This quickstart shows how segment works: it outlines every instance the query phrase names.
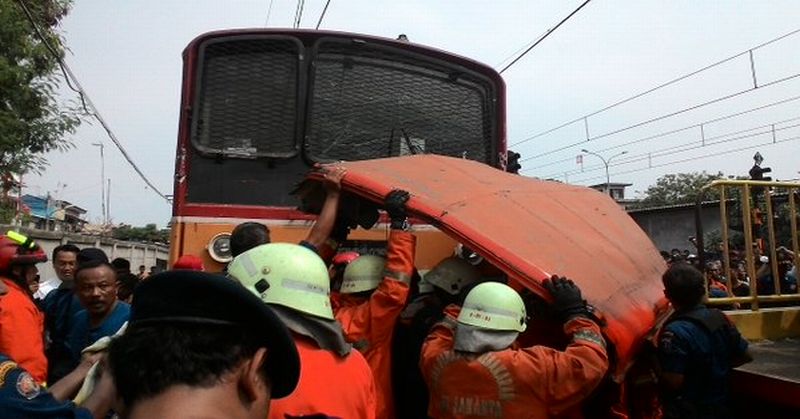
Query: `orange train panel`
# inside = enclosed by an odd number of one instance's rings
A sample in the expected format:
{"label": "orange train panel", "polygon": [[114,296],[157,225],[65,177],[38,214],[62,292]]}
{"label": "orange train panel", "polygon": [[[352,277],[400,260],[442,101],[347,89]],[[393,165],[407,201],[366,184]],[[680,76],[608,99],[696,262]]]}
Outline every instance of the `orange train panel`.
{"label": "orange train panel", "polygon": [[[272,242],[281,242],[296,243],[306,238],[313,222],[263,220],[255,219],[251,220],[218,218],[191,221],[191,217],[177,217],[172,221],[170,267],[180,255],[191,254],[201,257],[207,270],[213,272],[220,272],[224,265],[215,261],[210,256],[207,250],[208,243],[215,235],[225,232],[230,233],[237,224],[246,221],[264,222],[270,228],[270,234]],[[429,269],[444,257],[452,255],[457,243],[437,230],[425,225],[411,227],[414,234],[418,236],[417,253],[415,264],[419,269]],[[357,229],[348,236],[349,240],[384,241],[388,239],[388,229],[376,227],[370,230]]]}
{"label": "orange train panel", "polygon": [[378,203],[393,188],[403,188],[413,195],[408,205],[412,213],[424,219],[480,253],[512,278],[543,297],[548,298],[540,282],[551,274],[565,275],[579,283],[586,299],[597,308],[607,322],[604,332],[613,343],[619,362],[613,374],[620,380],[647,334],[667,310],[660,278],[666,266],[654,245],[633,220],[609,197],[592,189],[513,175],[474,161],[433,155],[411,156],[344,163],[348,170],[343,180],[343,188]]}

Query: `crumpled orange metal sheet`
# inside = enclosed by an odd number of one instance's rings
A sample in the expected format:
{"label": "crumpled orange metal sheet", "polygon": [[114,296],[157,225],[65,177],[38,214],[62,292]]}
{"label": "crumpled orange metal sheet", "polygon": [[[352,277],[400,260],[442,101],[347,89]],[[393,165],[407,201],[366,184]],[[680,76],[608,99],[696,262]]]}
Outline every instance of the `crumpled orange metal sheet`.
{"label": "crumpled orange metal sheet", "polygon": [[413,195],[408,205],[411,211],[481,254],[509,275],[510,279],[549,299],[540,282],[551,274],[567,276],[579,284],[587,301],[599,311],[607,323],[604,332],[615,348],[618,363],[614,372],[615,378],[621,378],[644,339],[667,310],[660,278],[666,267],[658,251],[642,230],[611,198],[589,188],[533,179],[506,173],[475,161],[432,155],[411,156],[344,163],[348,170],[343,182],[344,189],[378,202],[393,188],[408,190]]}

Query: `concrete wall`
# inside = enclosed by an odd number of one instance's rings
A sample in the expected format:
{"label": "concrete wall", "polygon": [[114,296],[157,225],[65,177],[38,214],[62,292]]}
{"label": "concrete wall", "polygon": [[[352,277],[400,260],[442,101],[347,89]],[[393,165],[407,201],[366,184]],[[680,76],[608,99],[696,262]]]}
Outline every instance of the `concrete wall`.
{"label": "concrete wall", "polygon": [[[695,205],[686,207],[662,208],[658,209],[633,211],[628,213],[647,234],[659,250],[669,251],[674,248],[681,249],[688,249],[693,253],[697,252],[687,237],[696,235],[695,218]],[[703,230],[707,232],[720,229],[720,219],[718,206],[705,206],[702,210]]]}
{"label": "concrete wall", "polygon": [[[11,229],[16,230],[35,240],[45,251],[50,259],[54,248],[62,244],[71,243],[81,248],[88,247],[99,247],[108,255],[110,261],[117,257],[128,259],[131,263],[132,271],[137,272],[139,265],[145,265],[148,270],[152,266],[158,266],[165,270],[168,259],[169,248],[165,246],[124,241],[94,236],[83,235],[75,233],[55,232],[23,228],[18,226],[0,225],[0,232],[4,233]],[[40,275],[43,280],[56,276],[52,266],[51,260],[46,263],[39,264]]]}

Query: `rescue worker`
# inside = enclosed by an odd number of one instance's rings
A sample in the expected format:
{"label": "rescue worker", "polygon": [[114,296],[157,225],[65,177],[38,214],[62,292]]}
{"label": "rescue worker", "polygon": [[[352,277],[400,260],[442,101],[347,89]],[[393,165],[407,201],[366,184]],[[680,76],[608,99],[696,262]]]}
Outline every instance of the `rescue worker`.
{"label": "rescue worker", "polygon": [[580,404],[600,383],[608,368],[608,357],[599,326],[592,320],[578,287],[570,280],[554,276],[542,283],[552,296],[554,307],[564,322],[564,332],[571,337],[571,341],[564,351],[542,346],[518,348],[514,343],[520,333],[526,329],[526,310],[522,299],[516,291],[504,284],[496,282],[484,282],[473,288],[466,297],[462,308],[449,306],[445,320],[435,326],[423,346],[420,367],[430,390],[429,417],[436,418],[529,418],[572,417],[580,416]]}
{"label": "rescue worker", "polygon": [[107,371],[112,376],[119,402],[113,409],[126,419],[163,418],[208,418],[265,419],[270,407],[270,400],[287,396],[295,389],[299,375],[299,359],[290,335],[273,311],[241,286],[221,276],[195,271],[167,271],[148,278],[135,291],[129,325],[125,333],[112,340],[108,348]]}
{"label": "rescue worker", "polygon": [[466,292],[481,280],[481,275],[477,268],[465,259],[458,257],[448,257],[439,262],[433,269],[426,273],[420,283],[420,295],[414,299],[402,313],[394,338],[395,358],[394,370],[402,372],[393,376],[397,414],[401,418],[409,418],[426,417],[428,410],[429,396],[419,365],[422,346],[432,327],[444,317],[444,308],[451,304],[462,305]]}
{"label": "rescue worker", "polygon": [[393,332],[397,321],[409,298],[410,284],[414,269],[414,259],[416,237],[408,231],[408,223],[405,205],[409,198],[409,193],[401,190],[395,190],[386,195],[384,204],[390,219],[391,229],[387,246],[386,258],[370,255],[362,255],[346,267],[337,303],[338,307],[334,307],[335,318],[341,323],[347,341],[352,343],[365,357],[375,377],[378,395],[378,418],[393,418],[395,414],[393,401],[391,369],[392,363],[391,353]]}
{"label": "rescue worker", "polygon": [[661,372],[662,400],[665,418],[727,418],[733,416],[728,399],[728,382],[732,369],[752,360],[747,350],[748,343],[721,310],[707,308],[701,303],[706,292],[702,272],[687,264],[677,263],[670,266],[662,277],[666,295],[676,312],[666,321],[658,338],[658,359]]}
{"label": "rescue worker", "polygon": [[[466,260],[458,257],[448,257],[439,262],[433,269],[425,275],[424,280],[433,287],[433,294],[438,310],[439,320],[441,317],[442,309],[451,304],[461,305],[468,291],[481,280],[481,275],[477,268]],[[429,328],[434,323],[429,323]]]}
{"label": "rescue worker", "polygon": [[[113,391],[108,380],[98,386],[95,390],[80,407],[69,401],[68,394],[76,391],[92,364],[88,362],[83,364],[72,373],[47,390],[42,386],[24,369],[5,355],[0,354],[0,417],[7,419],[103,419],[112,405]],[[61,386],[62,382],[71,381]]]}
{"label": "rescue worker", "polygon": [[298,386],[290,396],[273,403],[270,409],[269,418],[280,419],[313,415],[325,415],[338,418],[376,418],[375,383],[370,369],[362,355],[346,342],[340,324],[334,320],[330,299],[329,279],[326,266],[318,255],[304,246],[285,243],[273,243],[259,246],[238,255],[228,266],[228,276],[238,281],[270,307],[292,333],[302,366]]}
{"label": "rescue worker", "polygon": [[419,292],[404,310],[401,315],[401,321],[419,333],[419,349],[431,327],[443,317],[443,311],[445,307],[451,304],[461,305],[466,294],[472,287],[480,281],[481,275],[475,266],[460,257],[448,257],[439,262],[436,266],[425,274],[418,283]]}
{"label": "rescue worker", "polygon": [[189,254],[185,254],[180,256],[173,265],[173,270],[184,270],[201,271],[205,271],[205,267],[201,258],[197,256]]}
{"label": "rescue worker", "polygon": [[47,261],[47,257],[43,250],[29,238],[14,231],[9,231],[0,238],[0,279],[8,290],[6,294],[0,298],[0,352],[27,370],[37,383],[45,384],[47,380],[47,361],[44,351],[44,317],[35,304],[27,285],[27,278],[38,273],[35,264]]}
{"label": "rescue worker", "polygon": [[52,253],[53,260],[52,262],[53,268],[59,281],[59,286],[47,295],[42,304],[45,317],[45,328],[49,343],[46,349],[48,364],[48,377],[51,382],[57,381],[69,373],[73,366],[72,356],[67,343],[67,337],[74,326],[73,318],[83,308],[74,290],[74,275],[77,265],[77,256],[80,251],[78,247],[72,244],[64,244],[55,248]]}
{"label": "rescue worker", "polygon": [[351,251],[347,251],[345,252],[337,253],[332,259],[329,270],[329,275],[331,279],[331,289],[332,293],[338,293],[340,289],[346,267],[360,256],[359,252]]}

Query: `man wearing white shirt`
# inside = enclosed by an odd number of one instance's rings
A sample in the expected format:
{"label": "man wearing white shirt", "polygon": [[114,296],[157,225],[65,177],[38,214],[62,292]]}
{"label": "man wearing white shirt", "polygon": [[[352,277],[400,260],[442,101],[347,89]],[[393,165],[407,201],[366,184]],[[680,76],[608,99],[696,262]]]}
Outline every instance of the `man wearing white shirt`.
{"label": "man wearing white shirt", "polygon": [[59,284],[57,288],[49,292],[42,302],[42,309],[45,314],[45,329],[49,342],[46,351],[48,362],[48,378],[50,382],[54,382],[68,374],[71,370],[71,353],[66,343],[67,336],[73,327],[72,318],[83,308],[73,290],[74,284],[74,276],[77,265],[77,257],[80,249],[72,244],[65,244],[54,248],[52,260]]}
{"label": "man wearing white shirt", "polygon": [[49,292],[59,287],[63,281],[56,276],[56,277],[48,279],[44,281],[39,283],[39,289],[34,294],[34,298],[38,300],[43,300]]}
{"label": "man wearing white shirt", "polygon": [[79,249],[71,244],[58,246],[53,252],[52,262],[56,277],[47,279],[39,284],[39,290],[34,294],[34,298],[42,300],[46,297],[48,293],[57,288],[65,281],[71,285],[74,278],[74,273],[76,269],[76,256]]}

